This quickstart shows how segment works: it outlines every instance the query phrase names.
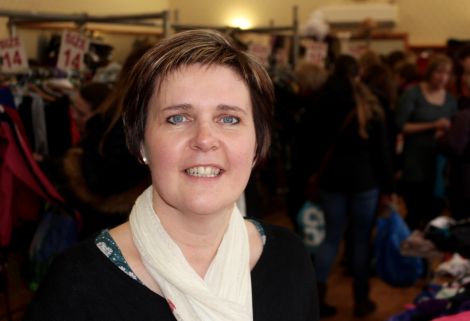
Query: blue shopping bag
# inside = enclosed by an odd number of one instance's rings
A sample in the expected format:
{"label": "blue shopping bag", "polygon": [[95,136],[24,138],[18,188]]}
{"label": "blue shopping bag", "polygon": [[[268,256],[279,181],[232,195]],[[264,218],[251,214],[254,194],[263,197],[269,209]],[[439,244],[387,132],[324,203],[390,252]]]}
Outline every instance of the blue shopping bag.
{"label": "blue shopping bag", "polygon": [[324,215],[323,211],[319,205],[310,201],[306,201],[298,213],[296,219],[299,228],[305,245],[311,254],[314,254],[325,237],[325,222]]}
{"label": "blue shopping bag", "polygon": [[375,240],[374,251],[377,275],[387,283],[393,286],[402,287],[411,286],[423,275],[424,269],[424,264],[422,258],[402,255],[400,252],[401,243],[408,238],[411,233],[407,225],[397,211],[392,207],[387,217],[380,217],[377,222],[376,236]]}

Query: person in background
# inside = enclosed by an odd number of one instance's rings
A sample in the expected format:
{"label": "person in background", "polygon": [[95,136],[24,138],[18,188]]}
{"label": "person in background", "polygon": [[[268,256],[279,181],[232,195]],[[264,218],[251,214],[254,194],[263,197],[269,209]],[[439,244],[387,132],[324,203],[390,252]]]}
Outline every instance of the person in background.
{"label": "person in background", "polygon": [[363,71],[361,78],[363,82],[377,98],[383,110],[385,117],[389,139],[390,154],[392,155],[394,167],[396,163],[396,135],[395,114],[396,98],[397,90],[393,76],[393,75],[388,65],[381,63],[371,65]]}
{"label": "person in background", "polygon": [[400,97],[405,91],[419,83],[421,79],[416,64],[411,62],[405,61],[401,61],[403,62],[398,63],[393,70],[394,72],[394,76],[397,89],[397,97]]}
{"label": "person in background", "polygon": [[292,164],[288,174],[289,186],[287,198],[288,214],[295,227],[297,232],[302,236],[301,227],[298,225],[296,217],[305,200],[305,188],[308,177],[306,173],[310,173],[312,165],[312,161],[315,157],[315,149],[311,143],[312,128],[309,120],[314,121],[317,119],[318,108],[317,104],[318,96],[328,77],[328,71],[324,68],[318,65],[305,62],[296,67],[295,73],[299,88],[298,98],[300,107],[295,116],[295,125],[291,155]]}
{"label": "person in background", "polygon": [[397,65],[404,62],[408,60],[407,54],[402,50],[394,50],[390,52],[384,57],[384,62],[388,65],[391,70],[393,71],[396,69]]}
{"label": "person in background", "polygon": [[243,217],[234,204],[246,186],[253,167],[260,163],[268,154],[274,91],[269,75],[256,59],[238,49],[220,33],[207,30],[193,30],[175,34],[161,41],[143,56],[129,75],[123,94],[125,133],[130,152],[151,170],[152,183],[138,198],[127,222],[113,229],[103,231],[55,260],[25,315],[25,320],[148,320],[261,321],[265,320],[318,321],[315,273],[309,256],[300,239],[286,229]]}
{"label": "person in background", "polygon": [[79,131],[82,136],[85,131],[86,123],[92,116],[96,111],[104,102],[111,93],[111,89],[109,85],[102,83],[95,82],[91,82],[80,87],[80,88],[74,96],[72,100],[71,106],[72,110],[72,116],[76,123]]}
{"label": "person in background", "polygon": [[[442,133],[442,137],[439,140],[441,149],[449,158],[449,202],[451,215],[454,219],[459,220],[465,219],[470,217],[470,100],[469,96],[470,90],[470,56],[466,56],[460,62],[463,70],[459,82],[461,85],[461,95],[458,100],[458,106],[459,110],[453,119],[449,130]],[[470,48],[465,49],[468,54]]]}
{"label": "person in background", "polygon": [[372,66],[376,65],[380,65],[382,62],[381,56],[376,52],[373,50],[369,49],[360,55],[358,59],[359,69],[359,73],[361,77],[362,78],[365,72]]}
{"label": "person in background", "polygon": [[[359,79],[359,65],[353,56],[343,55],[337,59],[334,69],[323,90],[317,104],[316,122],[311,122],[312,118],[305,118],[312,129],[317,129],[310,134],[311,144],[321,151],[317,160],[317,165],[333,144],[335,148],[319,179],[320,199],[325,216],[326,234],[315,255],[315,263],[318,279],[320,310],[321,316],[329,316],[336,313],[336,309],[327,303],[326,296],[328,279],[347,226],[349,224],[350,237],[345,242],[350,242],[351,260],[350,265],[354,280],[353,284],[354,316],[363,317],[372,313],[377,307],[369,296],[370,257],[369,250],[371,231],[375,221],[379,200],[384,204],[393,202],[393,173],[384,112],[377,99]],[[313,164],[311,171],[314,172],[316,168]]]}
{"label": "person in background", "polygon": [[[125,222],[137,197],[148,185],[150,181],[150,176],[146,167],[140,163],[131,155],[126,147],[122,115],[123,111],[122,100],[122,92],[129,81],[128,76],[131,70],[137,61],[150,47],[146,46],[135,49],[128,57],[124,63],[117,82],[112,91],[89,118],[81,117],[82,129],[81,139],[77,145],[67,151],[62,163],[63,180],[62,193],[70,205],[81,213],[83,220],[80,236],[84,238],[105,228],[109,228]],[[97,84],[90,88],[86,86],[80,91],[80,95],[75,101],[75,109],[86,107],[86,101],[97,100],[97,95],[90,99],[90,89],[106,86]],[[85,98],[84,102],[79,98]]]}
{"label": "person in background", "polygon": [[396,122],[398,132],[404,134],[403,161],[403,170],[401,180],[401,190],[407,209],[406,221],[410,229],[420,229],[433,218],[439,215],[443,209],[443,205],[435,194],[436,182],[441,174],[438,170],[438,153],[436,138],[440,131],[450,128],[450,119],[457,110],[457,101],[446,89],[451,76],[452,66],[451,60],[446,55],[436,55],[430,59],[423,81],[407,90],[399,99],[396,111]]}

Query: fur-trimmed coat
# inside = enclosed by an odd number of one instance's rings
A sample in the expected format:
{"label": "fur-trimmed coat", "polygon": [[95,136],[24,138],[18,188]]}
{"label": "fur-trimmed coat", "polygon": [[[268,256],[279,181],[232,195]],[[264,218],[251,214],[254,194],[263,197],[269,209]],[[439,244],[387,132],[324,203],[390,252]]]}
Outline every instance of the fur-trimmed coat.
{"label": "fur-trimmed coat", "polygon": [[104,228],[114,226],[125,221],[136,199],[150,183],[150,175],[146,166],[139,163],[129,152],[126,146],[122,122],[118,123],[105,137],[104,144],[100,146],[105,130],[105,121],[99,116],[95,116],[88,121],[86,134],[77,147],[68,150],[63,161],[63,173],[65,177],[65,195],[71,203],[83,216],[83,237]]}

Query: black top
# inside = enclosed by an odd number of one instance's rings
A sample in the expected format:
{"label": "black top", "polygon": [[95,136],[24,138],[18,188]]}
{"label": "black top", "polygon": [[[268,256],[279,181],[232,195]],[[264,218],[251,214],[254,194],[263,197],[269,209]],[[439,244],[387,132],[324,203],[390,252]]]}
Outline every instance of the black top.
{"label": "black top", "polygon": [[466,198],[470,199],[470,101],[468,106],[463,106],[455,116],[452,122],[452,126],[439,141],[441,151],[445,153],[449,158],[450,162],[449,184],[451,195],[460,198]]}
{"label": "black top", "polygon": [[299,176],[308,177],[317,170],[325,155],[332,145],[336,145],[335,150],[321,176],[320,187],[326,191],[333,192],[347,193],[363,192],[378,187],[384,193],[390,193],[394,192],[392,161],[390,151],[388,134],[384,118],[377,115],[368,121],[366,129],[370,138],[366,139],[359,136],[359,124],[355,115],[343,131],[341,129],[346,118],[356,106],[353,89],[350,81],[332,77],[327,83],[316,99],[302,117],[297,135],[297,142],[295,149],[294,165]]}
{"label": "black top", "polygon": [[[436,162],[438,150],[436,142],[434,129],[426,131],[405,135],[403,154],[403,168],[402,181],[409,183],[423,183],[434,184],[436,176]],[[422,123],[428,123],[443,118],[449,119],[454,115],[457,110],[457,100],[447,91],[444,103],[442,105],[438,105],[428,102],[422,91],[420,86],[416,85],[407,90],[400,98],[396,110],[396,122],[398,131],[402,131],[407,122]]]}
{"label": "black top", "polygon": [[[109,320],[159,320],[175,320],[164,298],[128,276],[107,258],[95,245],[93,239],[89,239],[58,257],[52,265],[32,302],[25,313],[24,321],[37,320],[98,320],[102,321]],[[313,321],[318,319],[317,297],[314,270],[309,256],[299,238],[284,228],[263,224],[267,238],[262,255],[251,273],[254,321],[268,320],[273,321]]]}

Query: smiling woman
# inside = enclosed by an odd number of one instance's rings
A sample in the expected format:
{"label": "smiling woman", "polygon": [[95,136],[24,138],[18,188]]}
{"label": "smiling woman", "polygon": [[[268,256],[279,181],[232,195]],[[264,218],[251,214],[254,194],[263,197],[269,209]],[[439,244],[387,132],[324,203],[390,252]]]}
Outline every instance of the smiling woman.
{"label": "smiling woman", "polygon": [[78,320],[233,320],[283,320],[304,321],[317,320],[316,291],[313,267],[300,239],[285,229],[249,219],[244,219],[235,204],[246,185],[253,167],[264,159],[269,149],[271,108],[273,103],[273,88],[269,77],[262,66],[220,34],[212,31],[199,30],[180,33],[162,41],[144,55],[133,69],[123,96],[126,137],[130,151],[150,168],[153,183],[136,201],[128,222],[109,231],[105,231],[56,260],[27,313],[25,320],[73,319]]}

